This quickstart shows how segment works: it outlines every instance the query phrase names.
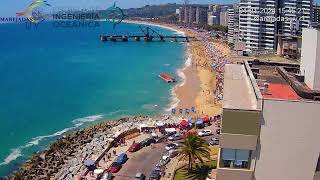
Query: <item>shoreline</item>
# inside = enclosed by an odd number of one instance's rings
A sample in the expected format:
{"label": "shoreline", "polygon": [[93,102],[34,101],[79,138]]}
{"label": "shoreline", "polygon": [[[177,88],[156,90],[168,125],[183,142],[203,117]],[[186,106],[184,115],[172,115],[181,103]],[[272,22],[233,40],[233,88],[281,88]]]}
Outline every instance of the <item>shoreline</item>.
{"label": "shoreline", "polygon": [[[212,60],[208,54],[205,44],[201,42],[197,41],[192,41],[186,45],[185,60],[185,64],[178,70],[178,74],[183,80],[183,82],[178,84],[173,88],[172,93],[173,97],[172,97],[175,101],[172,105],[168,110],[175,108],[178,113],[179,108],[185,110],[186,108],[191,109],[191,107],[195,107],[197,113],[186,114],[185,111],[181,114],[176,113],[177,116],[191,116],[196,117],[209,116],[213,116],[221,114],[222,110],[222,106],[217,97],[215,89],[217,82],[217,73],[211,69],[210,64]],[[197,32],[190,29],[185,28],[181,28],[171,24],[160,23],[150,22],[135,20],[127,20],[126,23],[142,24],[147,25],[156,26],[172,30],[185,35],[190,36],[196,37],[205,35]],[[218,51],[221,51],[221,48],[217,48]],[[219,52],[224,55],[225,55],[225,52]]]}
{"label": "shoreline", "polygon": [[[183,81],[175,85],[171,90],[171,95],[170,100],[172,100],[168,105],[169,109],[165,112],[171,111],[174,106],[181,109],[190,108],[193,104],[196,108],[196,110],[200,109],[205,112],[198,112],[192,115],[197,117],[206,116],[204,115],[213,116],[221,113],[221,105],[217,104],[215,99],[214,88],[216,84],[215,80],[216,78],[216,73],[208,69],[209,57],[205,54],[206,47],[199,42],[192,42],[186,45],[185,58],[184,64],[177,70],[177,73]],[[80,123],[84,124],[85,122],[74,123],[76,127],[71,129],[66,127],[67,131],[63,130],[58,132],[60,136],[66,133],[67,134],[50,143],[50,148],[40,152],[35,155],[28,161],[21,166],[23,168],[31,162],[33,162],[33,158],[36,157],[38,161],[40,156],[45,153],[50,151],[51,146],[68,138],[80,133],[89,132],[93,133],[92,136],[99,134],[99,132],[92,132],[92,129],[99,127],[107,131],[113,129],[110,127],[123,127],[126,123],[133,124],[138,117],[145,117],[145,120],[140,122],[148,122],[148,119],[158,120],[168,116],[164,115],[161,116],[136,116],[125,118],[120,118],[117,120],[106,119],[104,118],[99,120],[103,121],[95,125],[90,124],[90,125],[79,129],[81,125],[77,126]],[[190,30],[186,29],[181,30],[181,29],[172,25],[167,25],[144,22],[136,21],[125,22],[128,23],[142,24],[156,26],[172,30],[178,33],[194,36]],[[78,145],[82,147],[86,145],[85,143]],[[186,116],[186,114],[176,115],[179,116]],[[38,139],[31,139],[35,142]],[[174,116],[176,120],[179,117]],[[166,113],[158,113],[162,115]],[[133,128],[132,124],[129,128]],[[96,120],[88,122],[95,122]],[[45,161],[45,159],[41,161]]]}

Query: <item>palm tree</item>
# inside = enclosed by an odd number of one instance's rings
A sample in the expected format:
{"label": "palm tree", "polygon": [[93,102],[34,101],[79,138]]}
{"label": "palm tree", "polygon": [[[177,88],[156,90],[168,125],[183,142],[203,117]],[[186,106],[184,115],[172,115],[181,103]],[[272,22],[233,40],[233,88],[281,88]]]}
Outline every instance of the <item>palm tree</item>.
{"label": "palm tree", "polygon": [[188,170],[189,172],[192,168],[192,164],[197,160],[198,160],[202,163],[204,162],[203,160],[204,158],[209,160],[210,158],[210,150],[208,146],[205,142],[205,140],[201,139],[197,134],[189,133],[188,134],[184,141],[179,149],[179,156],[181,157],[180,160],[183,159],[187,159],[188,161]]}

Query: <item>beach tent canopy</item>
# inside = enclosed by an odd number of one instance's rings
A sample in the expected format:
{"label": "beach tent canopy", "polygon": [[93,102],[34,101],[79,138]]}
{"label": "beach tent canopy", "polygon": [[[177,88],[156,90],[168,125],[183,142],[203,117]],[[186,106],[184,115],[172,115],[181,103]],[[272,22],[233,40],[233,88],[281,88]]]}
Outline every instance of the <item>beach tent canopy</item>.
{"label": "beach tent canopy", "polygon": [[204,123],[205,123],[209,122],[209,118],[207,117],[203,117],[202,119]]}
{"label": "beach tent canopy", "polygon": [[182,120],[180,123],[181,126],[188,126],[189,123],[185,120]]}
{"label": "beach tent canopy", "polygon": [[145,124],[142,124],[141,123],[140,128],[144,128],[149,127]]}
{"label": "beach tent canopy", "polygon": [[105,171],[102,169],[95,169],[94,172],[94,174],[98,174],[98,175],[103,173]]}
{"label": "beach tent canopy", "polygon": [[174,128],[165,128],[165,132],[168,133],[175,133],[176,131],[176,129]]}
{"label": "beach tent canopy", "polygon": [[203,120],[199,118],[196,123],[197,124],[203,124]]}
{"label": "beach tent canopy", "polygon": [[85,160],[84,163],[85,166],[91,166],[95,165],[95,161],[93,160]]}
{"label": "beach tent canopy", "polygon": [[157,122],[156,125],[157,126],[162,127],[160,126],[164,126],[164,123],[162,122]]}

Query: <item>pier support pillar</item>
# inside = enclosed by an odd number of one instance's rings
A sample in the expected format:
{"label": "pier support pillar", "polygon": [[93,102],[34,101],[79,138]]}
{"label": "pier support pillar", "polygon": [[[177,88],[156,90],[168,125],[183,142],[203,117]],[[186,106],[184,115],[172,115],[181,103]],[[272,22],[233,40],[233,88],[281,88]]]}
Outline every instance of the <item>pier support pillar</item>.
{"label": "pier support pillar", "polygon": [[160,42],[165,42],[165,40],[163,36],[160,36]]}
{"label": "pier support pillar", "polygon": [[173,37],[172,40],[173,42],[177,42],[177,38],[175,37]]}
{"label": "pier support pillar", "polygon": [[116,42],[117,41],[116,37],[112,36],[110,37],[110,41]]}
{"label": "pier support pillar", "polygon": [[187,36],[186,38],[186,42],[190,42],[189,38]]}
{"label": "pier support pillar", "polygon": [[101,42],[108,41],[108,37],[106,36],[100,36],[100,40],[103,41]]}
{"label": "pier support pillar", "polygon": [[140,37],[135,37],[136,42],[137,41],[140,41]]}
{"label": "pier support pillar", "polygon": [[127,42],[128,40],[128,36],[123,36],[122,39],[122,41]]}

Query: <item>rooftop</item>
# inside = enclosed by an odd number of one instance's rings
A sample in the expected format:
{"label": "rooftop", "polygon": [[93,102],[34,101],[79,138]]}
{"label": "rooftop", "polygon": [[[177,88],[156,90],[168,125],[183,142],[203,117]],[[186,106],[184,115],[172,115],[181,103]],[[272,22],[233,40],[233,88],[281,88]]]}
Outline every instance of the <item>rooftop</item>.
{"label": "rooftop", "polygon": [[252,71],[257,74],[256,77],[256,81],[263,97],[264,98],[273,99],[294,100],[299,100],[300,98],[298,94],[295,91],[289,84],[281,75],[278,71],[276,66],[266,65],[262,64],[254,64],[250,67]]}
{"label": "rooftop", "polygon": [[223,108],[235,109],[256,110],[257,108],[257,101],[254,90],[253,89],[251,83],[244,65],[236,64],[228,64],[225,66],[224,85],[224,93]]}

